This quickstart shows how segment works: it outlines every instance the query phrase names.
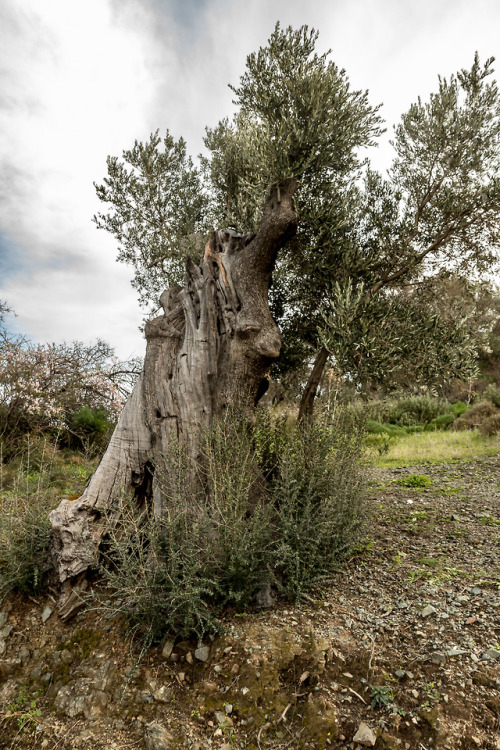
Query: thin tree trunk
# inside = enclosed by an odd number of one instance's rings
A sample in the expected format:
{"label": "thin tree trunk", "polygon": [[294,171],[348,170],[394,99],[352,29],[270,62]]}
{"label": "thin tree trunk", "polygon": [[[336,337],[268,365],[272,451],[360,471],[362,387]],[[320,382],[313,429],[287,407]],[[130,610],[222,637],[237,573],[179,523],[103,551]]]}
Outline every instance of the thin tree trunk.
{"label": "thin tree trunk", "polygon": [[307,383],[300,403],[298,420],[301,421],[312,417],[314,406],[314,402],[324,371],[328,358],[328,352],[326,348],[322,347],[317,354]]}
{"label": "thin tree trunk", "polygon": [[256,400],[260,384],[280,352],[281,335],[268,306],[268,288],[278,251],[296,231],[297,218],[291,203],[296,183],[291,181],[279,189],[272,189],[264,207],[260,226],[256,235],[222,231],[212,233],[199,266],[187,259],[185,287],[172,287],[160,297],[163,314],[145,326],[147,345],[143,371],[123,411],[104,457],[81,497],[74,501],[65,500],[51,514],[53,567],[61,589],[60,616],[69,617],[78,605],[74,584],[82,585],[88,570],[95,562],[108,527],[119,522],[120,499],[126,491],[134,493],[138,503],[153,502],[156,514],[161,514],[161,493],[154,475],[154,464],[168,453],[172,438],[183,443],[194,458],[198,456],[200,431],[232,404],[252,408]]}

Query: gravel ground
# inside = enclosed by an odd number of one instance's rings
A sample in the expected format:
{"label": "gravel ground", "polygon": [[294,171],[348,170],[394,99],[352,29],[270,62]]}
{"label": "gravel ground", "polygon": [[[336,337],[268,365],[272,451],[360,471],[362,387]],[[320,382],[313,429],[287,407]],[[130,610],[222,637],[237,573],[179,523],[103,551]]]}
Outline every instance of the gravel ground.
{"label": "gravel ground", "polygon": [[170,748],[251,748],[402,748],[412,750],[484,748],[500,750],[500,459],[496,457],[474,461],[372,470],[368,539],[342,570],[300,607],[281,605],[270,611],[228,616],[226,634],[204,644],[175,641],[148,653],[138,665],[120,634],[118,623],[99,621],[90,612],[65,625],[47,611],[52,602],[15,599],[3,603],[0,616],[0,748],[144,748],[151,750]]}

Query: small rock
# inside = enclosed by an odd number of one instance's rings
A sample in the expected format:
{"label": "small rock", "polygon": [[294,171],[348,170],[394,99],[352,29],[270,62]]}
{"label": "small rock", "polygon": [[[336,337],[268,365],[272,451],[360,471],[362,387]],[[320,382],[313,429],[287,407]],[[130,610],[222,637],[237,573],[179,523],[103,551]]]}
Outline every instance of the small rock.
{"label": "small rock", "polygon": [[437,652],[432,655],[431,659],[432,663],[436,664],[440,665],[439,664],[443,663],[446,659],[445,655],[441,653]]}
{"label": "small rock", "polygon": [[405,671],[401,669],[396,669],[394,675],[399,678],[403,678],[405,675]]}
{"label": "small rock", "polygon": [[146,750],[171,750],[174,746],[173,742],[174,738],[162,725],[155,722],[152,722],[146,725],[144,738],[145,740]]}
{"label": "small rock", "polygon": [[194,655],[196,659],[200,661],[205,662],[207,661],[209,657],[210,649],[208,646],[204,646],[199,648],[195,650]]}
{"label": "small rock", "polygon": [[477,587],[474,587],[470,589],[470,593],[475,596],[478,596],[482,594],[483,593],[481,588]]}
{"label": "small rock", "polygon": [[13,625],[7,625],[3,630],[1,634],[1,635],[4,639],[8,637],[12,631],[13,631],[14,627]]}
{"label": "small rock", "polygon": [[248,695],[250,693],[250,689],[248,687],[245,687],[241,688],[241,694],[244,696]]}
{"label": "small rock", "polygon": [[0,612],[0,628],[3,628],[6,623],[8,618],[8,614],[5,612]]}
{"label": "small rock", "polygon": [[495,661],[500,659],[500,650],[497,649],[493,647],[491,647],[487,649],[487,650],[482,656],[481,658]]}
{"label": "small rock", "polygon": [[171,690],[166,686],[162,686],[154,692],[154,699],[158,702],[163,703],[167,703],[171,701],[173,694]]}
{"label": "small rock", "polygon": [[193,661],[193,656],[191,652],[187,652],[186,657],[186,662],[190,665],[192,665],[194,660]]}
{"label": "small rock", "polygon": [[162,654],[163,658],[167,659],[171,656],[174,646],[174,642],[170,640],[167,640],[164,645],[162,650]]}
{"label": "small rock", "polygon": [[233,705],[228,703],[229,704],[225,704],[224,708],[227,715],[229,715],[232,713],[233,709]]}
{"label": "small rock", "polygon": [[45,623],[49,618],[52,615],[53,611],[49,606],[46,606],[43,611],[42,614],[42,622]]}
{"label": "small rock", "polygon": [[375,746],[376,742],[376,736],[372,729],[368,725],[363,722],[361,722],[356,733],[353,738],[353,742],[358,743],[364,746]]}
{"label": "small rock", "polygon": [[1,638],[0,639],[0,657],[4,655],[6,650],[6,645],[5,641]]}
{"label": "small rock", "polygon": [[436,613],[437,610],[431,605],[427,605],[421,612],[421,616],[424,618]]}
{"label": "small rock", "polygon": [[215,714],[215,718],[218,724],[222,724],[226,723],[227,719],[227,718],[226,714],[220,711],[216,711]]}
{"label": "small rock", "polygon": [[468,652],[467,650],[459,649],[452,648],[446,652],[447,656],[459,656],[467,654]]}

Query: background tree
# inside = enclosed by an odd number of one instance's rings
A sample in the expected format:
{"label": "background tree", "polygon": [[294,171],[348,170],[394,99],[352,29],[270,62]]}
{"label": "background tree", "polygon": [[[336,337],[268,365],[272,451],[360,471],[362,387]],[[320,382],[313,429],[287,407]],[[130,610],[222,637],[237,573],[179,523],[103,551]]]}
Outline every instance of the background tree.
{"label": "background tree", "polygon": [[112,348],[101,340],[90,346],[79,342],[56,344],[31,343],[26,337],[10,334],[2,325],[0,331],[0,438],[4,460],[22,448],[25,435],[50,434],[61,443],[71,443],[107,431],[115,421],[138,375],[141,365],[139,361],[122,362],[115,356]]}

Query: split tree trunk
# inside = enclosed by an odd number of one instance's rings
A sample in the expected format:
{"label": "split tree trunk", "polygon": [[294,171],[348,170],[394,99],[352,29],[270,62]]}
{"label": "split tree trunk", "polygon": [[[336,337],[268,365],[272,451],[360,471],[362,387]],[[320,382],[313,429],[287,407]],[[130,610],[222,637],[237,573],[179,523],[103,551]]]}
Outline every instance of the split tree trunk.
{"label": "split tree trunk", "polygon": [[214,232],[206,246],[204,257],[198,266],[188,258],[184,288],[170,287],[160,298],[164,313],[146,325],[147,346],[143,372],[123,410],[105,455],[81,497],[74,501],[65,500],[51,513],[53,565],[61,588],[60,615],[68,618],[76,608],[74,586],[83,585],[89,567],[94,564],[107,528],[119,520],[120,499],[125,491],[133,490],[139,502],[153,501],[156,513],[161,513],[161,498],[154,477],[155,460],[168,453],[171,437],[183,441],[192,456],[197,456],[199,431],[232,404],[253,406],[260,391],[259,387],[272,362],[279,355],[281,342],[280,332],[269,311],[268,289],[278,251],[295,232],[297,219],[291,203],[296,183],[291,181],[279,189],[272,189],[264,207],[258,234],[237,234],[231,231]]}

